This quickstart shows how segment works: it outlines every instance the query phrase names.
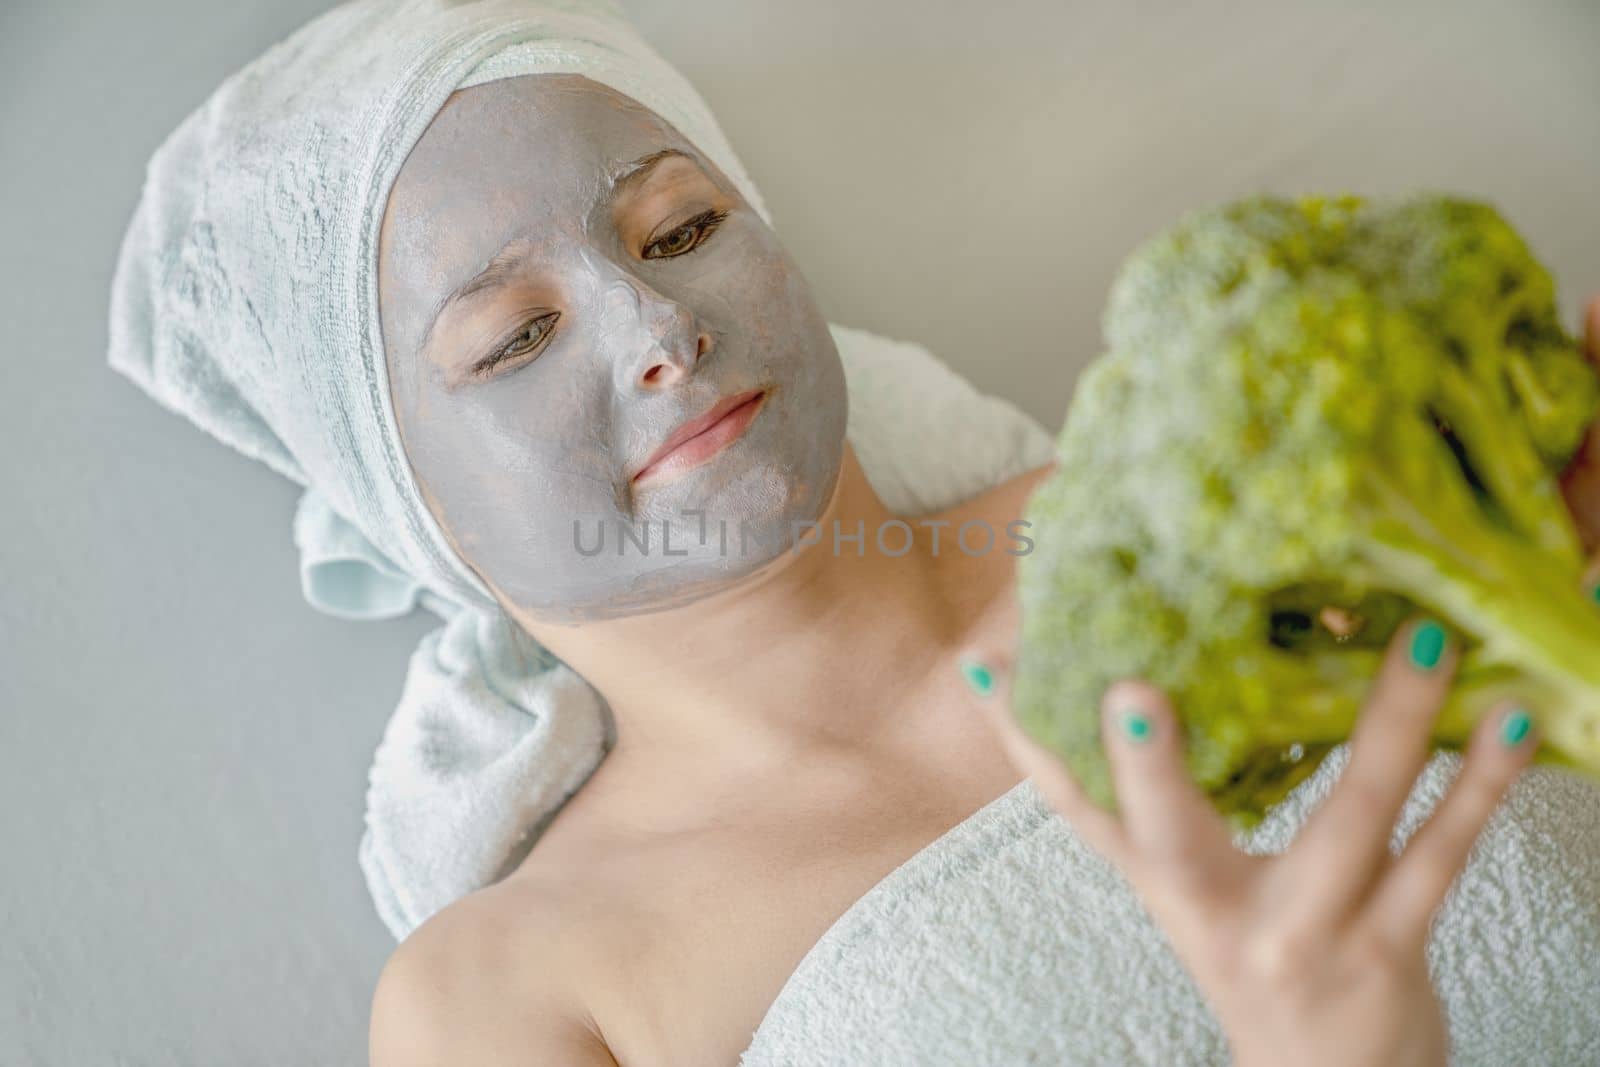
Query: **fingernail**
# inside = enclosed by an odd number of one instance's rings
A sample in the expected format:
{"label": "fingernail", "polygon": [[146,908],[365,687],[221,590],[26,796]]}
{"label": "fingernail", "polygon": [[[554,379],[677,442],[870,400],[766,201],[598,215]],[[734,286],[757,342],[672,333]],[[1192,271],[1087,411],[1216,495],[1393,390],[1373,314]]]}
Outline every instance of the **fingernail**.
{"label": "fingernail", "polygon": [[1149,740],[1154,732],[1154,721],[1139,708],[1125,708],[1118,712],[1119,725],[1125,737],[1130,741],[1141,744]]}
{"label": "fingernail", "polygon": [[1590,596],[1596,603],[1600,603],[1600,581],[1597,581],[1590,589]]}
{"label": "fingernail", "polygon": [[965,680],[974,693],[981,697],[988,697],[993,691],[995,687],[995,679],[992,671],[986,665],[974,660],[967,660],[960,663],[960,670]]}
{"label": "fingernail", "polygon": [[1513,708],[1505,714],[1500,727],[1500,738],[1505,747],[1515,747],[1527,738],[1532,729],[1532,716],[1523,708]]}
{"label": "fingernail", "polygon": [[1436,621],[1430,619],[1422,621],[1414,630],[1410,645],[1409,654],[1412,664],[1420,670],[1429,671],[1437,667],[1443,657],[1447,641],[1447,634],[1444,628]]}

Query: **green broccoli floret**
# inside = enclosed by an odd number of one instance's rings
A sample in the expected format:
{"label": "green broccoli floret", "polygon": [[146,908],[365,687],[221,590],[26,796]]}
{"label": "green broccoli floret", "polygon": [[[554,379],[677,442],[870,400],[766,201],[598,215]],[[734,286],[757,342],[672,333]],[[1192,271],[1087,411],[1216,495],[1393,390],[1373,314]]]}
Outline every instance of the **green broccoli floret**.
{"label": "green broccoli floret", "polygon": [[1535,710],[1544,736],[1539,758],[1600,774],[1600,607],[1583,589],[1584,553],[1555,481],[1600,407],[1600,384],[1558,319],[1552,282],[1516,233],[1490,206],[1437,196],[1386,204],[1343,198],[1253,199],[1194,215],[1134,253],[1113,288],[1104,325],[1108,352],[1083,374],[1058,446],[1059,467],[1027,504],[1036,548],[1018,562],[1022,626],[1013,704],[1025,732],[1060,755],[1097,803],[1114,803],[1096,709],[1104,686],[1122,676],[1142,676],[1168,689],[1184,719],[1191,773],[1238,826],[1254,822],[1350,733],[1386,642],[1408,614],[1426,612],[1448,623],[1465,643],[1459,676],[1435,730],[1439,747],[1460,747],[1492,702],[1514,694]]}

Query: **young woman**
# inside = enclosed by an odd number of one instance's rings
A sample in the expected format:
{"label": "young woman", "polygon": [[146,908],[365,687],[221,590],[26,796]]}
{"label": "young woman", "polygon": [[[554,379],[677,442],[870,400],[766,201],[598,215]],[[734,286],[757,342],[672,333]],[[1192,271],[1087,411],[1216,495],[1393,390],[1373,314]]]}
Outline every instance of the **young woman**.
{"label": "young woman", "polygon": [[[1430,919],[1500,795],[1526,764],[1535,740],[1520,708],[1486,722],[1449,799],[1399,862],[1388,861],[1390,829],[1426,757],[1429,725],[1449,680],[1453,645],[1433,657],[1434,625],[1408,628],[1373,696],[1344,779],[1286,857],[1246,858],[1184,775],[1173,711],[1158,691],[1134,681],[1108,694],[1107,714],[1140,716],[1140,739],[1114,727],[1121,821],[1079,800],[1058,761],[1019,735],[1000,695],[976,701],[959,668],[974,659],[1002,665],[1017,635],[1013,555],[933,552],[934,524],[919,524],[911,553],[802,550],[745,574],[680,574],[677,559],[628,557],[642,572],[622,575],[569,554],[530,561],[521,546],[530,526],[558,543],[573,515],[703,506],[730,524],[815,516],[822,530],[876,530],[890,519],[843,440],[840,377],[823,324],[783,246],[698,150],[647,109],[583,77],[539,74],[475,87],[453,96],[407,159],[389,199],[378,282],[397,413],[414,469],[438,519],[524,628],[603,693],[618,722],[618,744],[509,878],[446,909],[404,943],[385,972],[373,1012],[374,1063],[704,1064],[734,1062],[799,961],[835,918],[908,856],[1030,774],[1077,830],[1132,879],[1227,1029],[1241,1063],[1442,1063],[1447,1039],[1423,955]],[[1018,515],[1044,467],[942,515],[951,531],[976,518],[999,530]],[[649,462],[676,425],[742,401],[689,449]],[[505,270],[466,302],[445,298],[509,249]],[[617,161],[648,161],[616,183],[606,169]]]}
{"label": "young woman", "polygon": [[[717,155],[603,74],[557,63],[546,72],[496,78],[453,91],[375,183],[382,226],[354,269],[375,277],[374,318],[382,343],[345,377],[384,389],[406,465],[394,494],[415,493],[457,560],[508,617],[599,691],[617,724],[617,744],[509,875],[445,908],[405,940],[386,967],[374,1000],[370,1048],[376,1067],[445,1064],[629,1065],[798,1062],[761,1038],[764,1024],[820,941],[889,875],[1031,786],[1061,816],[1042,847],[1064,853],[1084,841],[1131,886],[1242,1064],[1443,1064],[1454,1024],[1435,995],[1427,954],[1431,920],[1495,807],[1537,746],[1536,709],[1509,704],[1485,720],[1453,786],[1398,859],[1388,851],[1392,828],[1426,759],[1429,724],[1449,684],[1457,643],[1438,623],[1418,618],[1398,635],[1334,789],[1281,857],[1246,856],[1184,774],[1176,712],[1159,691],[1133,678],[1107,692],[1105,710],[1121,814],[1086,804],[1055,759],[1022,736],[1007,713],[1006,671],[1018,628],[1013,554],[952,551],[949,532],[972,520],[1005,530],[1049,468],[1036,469],[918,524],[887,553],[872,533],[894,522],[845,436],[845,377],[826,323],[783,245]],[[245,284],[216,299],[248,309],[246,336],[294,336],[234,381],[310,481],[376,483],[355,422],[364,399],[328,407],[346,351],[316,332],[344,329],[308,288],[271,302]],[[1099,1062],[1106,1046],[1069,1009],[1090,990],[1061,979],[1027,984],[1034,1000],[958,979],[939,1000],[869,1021],[854,1063],[931,1062],[905,1051],[931,1032],[939,1063]],[[636,527],[644,519],[671,525],[679,551],[593,552],[578,531]],[[246,233],[279,249],[272,271],[319,270],[327,233],[280,227]],[[270,187],[335,212],[335,190],[263,152]],[[335,488],[396,560],[416,559],[369,492]],[[1084,889],[1038,871],[1025,903],[1064,913],[1083,906]],[[300,42],[301,54],[371,48],[357,26],[333,24]],[[1594,470],[1580,464],[1569,481],[1575,513],[1599,536]],[[931,943],[903,945],[906,988],[951,962]],[[1168,972],[1150,972],[1142,995],[1175,1016],[1190,990]],[[240,219],[188,227],[181,257],[229,254],[216,237]],[[874,991],[845,985],[811,1023],[825,1031]],[[1094,929],[1066,929],[1038,951],[1063,961],[1090,950]],[[991,891],[977,879],[946,883],[945,926],[961,927],[963,898]],[[310,136],[336,139],[360,123],[328,106]],[[383,27],[407,5],[347,5]],[[1576,901],[1557,937],[1594,919],[1594,905]],[[1195,1030],[1192,1063],[1220,1054]],[[807,551],[790,551],[798,528],[820,535]],[[492,18],[535,5],[483,4]]]}

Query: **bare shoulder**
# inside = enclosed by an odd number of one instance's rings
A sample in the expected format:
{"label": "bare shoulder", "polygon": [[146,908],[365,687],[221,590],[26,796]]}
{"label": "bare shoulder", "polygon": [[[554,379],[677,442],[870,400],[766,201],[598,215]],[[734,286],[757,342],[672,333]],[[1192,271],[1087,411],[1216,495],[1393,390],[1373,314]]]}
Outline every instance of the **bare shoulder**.
{"label": "bare shoulder", "polygon": [[999,502],[1009,505],[1020,516],[1028,499],[1041,482],[1054,473],[1058,465],[1053,459],[1049,464],[1026,471],[996,487]]}
{"label": "bare shoulder", "polygon": [[1039,483],[1055,471],[1057,464],[1053,461],[1046,465],[1025,471],[950,509],[945,516],[953,521],[982,518],[998,527],[1013,519],[1022,517],[1026,503]]}
{"label": "bare shoulder", "polygon": [[[956,529],[969,522],[982,522],[996,532],[1004,531],[1009,538],[1025,537],[1026,525],[1013,527],[1013,523],[1025,520],[1028,501],[1038,486],[1057,469],[1057,463],[1053,462],[1025,471],[937,515]],[[972,565],[978,570],[994,570],[1002,573],[1008,581],[1015,561],[1013,554],[992,551],[979,554],[984,563]]]}
{"label": "bare shoulder", "polygon": [[1039,484],[1056,470],[1055,463],[1027,470],[936,516],[959,530],[967,522],[982,522],[996,533],[986,550],[938,553],[954,616],[967,620],[964,644],[1006,650],[1012,649],[1019,624],[1018,606],[1015,588],[1017,559],[1031,549],[1027,527],[1011,525],[1025,519],[1028,500]]}
{"label": "bare shoulder", "polygon": [[584,1005],[582,953],[561,896],[528,881],[512,879],[457,901],[421,925],[393,952],[380,977],[373,1000],[369,1037],[370,1067],[441,1067],[468,1063],[488,1067],[501,1064],[559,1063],[582,1067],[616,1067],[616,1063]]}

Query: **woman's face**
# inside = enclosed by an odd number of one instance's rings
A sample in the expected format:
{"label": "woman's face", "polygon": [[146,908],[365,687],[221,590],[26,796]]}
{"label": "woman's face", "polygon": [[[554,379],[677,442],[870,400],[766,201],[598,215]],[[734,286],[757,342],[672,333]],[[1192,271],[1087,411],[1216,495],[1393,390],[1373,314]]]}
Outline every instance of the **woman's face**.
{"label": "woman's face", "polygon": [[[821,514],[839,476],[847,412],[844,374],[830,333],[799,271],[773,233],[715,166],[664,120],[628,97],[579,75],[549,74],[499,80],[458,92],[437,115],[404,164],[389,198],[379,248],[379,296],[391,392],[405,450],[427,503],[458,551],[504,602],[535,618],[566,622],[612,617],[681,604],[724,588],[788,550],[794,527]],[[660,463],[645,465],[684,423],[755,390],[760,396]]]}

